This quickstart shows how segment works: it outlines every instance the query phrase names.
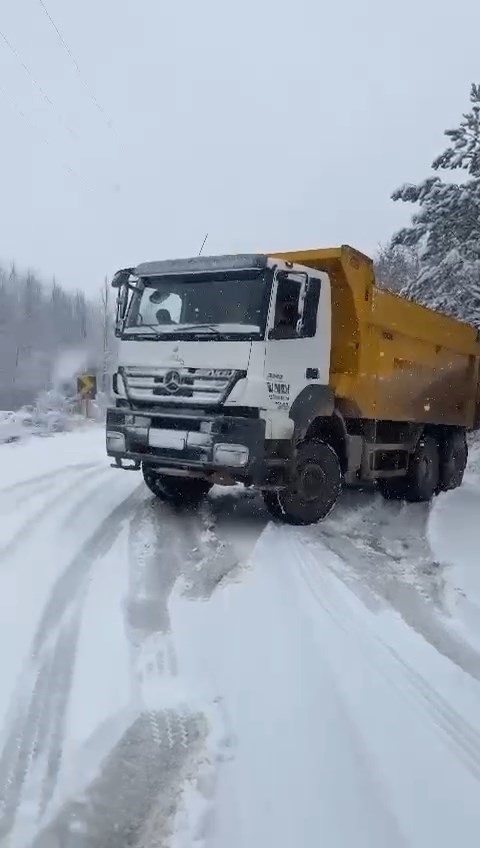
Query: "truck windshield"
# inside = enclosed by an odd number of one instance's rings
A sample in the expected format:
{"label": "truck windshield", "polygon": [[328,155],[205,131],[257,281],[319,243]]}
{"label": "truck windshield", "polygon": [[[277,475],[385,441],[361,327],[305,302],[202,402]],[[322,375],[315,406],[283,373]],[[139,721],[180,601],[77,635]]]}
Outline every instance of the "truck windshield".
{"label": "truck windshield", "polygon": [[220,337],[249,339],[260,338],[264,332],[268,299],[266,272],[253,270],[246,272],[235,272],[210,275],[180,275],[149,278],[143,278],[138,289],[133,294],[125,325],[124,336],[137,338],[146,336],[211,339]]}

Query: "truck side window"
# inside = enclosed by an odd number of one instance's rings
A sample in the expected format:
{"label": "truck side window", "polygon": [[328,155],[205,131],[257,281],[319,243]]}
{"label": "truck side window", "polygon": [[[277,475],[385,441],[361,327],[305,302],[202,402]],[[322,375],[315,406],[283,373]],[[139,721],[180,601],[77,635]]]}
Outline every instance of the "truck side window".
{"label": "truck side window", "polygon": [[317,315],[320,296],[321,283],[320,278],[310,277],[307,293],[305,298],[302,329],[301,337],[311,338],[315,337],[317,326]]}
{"label": "truck side window", "polygon": [[292,339],[297,337],[297,333],[296,329],[299,316],[299,298],[301,287],[301,282],[288,277],[279,280],[277,288],[277,292],[274,325],[272,334],[275,339]]}
{"label": "truck side window", "polygon": [[[318,306],[319,302],[321,281],[317,278],[310,276],[303,306],[303,313],[300,317],[301,306],[299,302],[302,291],[302,285],[305,281],[305,275],[280,277],[278,282],[275,315],[272,337],[276,339],[312,338],[316,335]],[[302,324],[300,332],[297,331],[298,320],[302,316]]]}

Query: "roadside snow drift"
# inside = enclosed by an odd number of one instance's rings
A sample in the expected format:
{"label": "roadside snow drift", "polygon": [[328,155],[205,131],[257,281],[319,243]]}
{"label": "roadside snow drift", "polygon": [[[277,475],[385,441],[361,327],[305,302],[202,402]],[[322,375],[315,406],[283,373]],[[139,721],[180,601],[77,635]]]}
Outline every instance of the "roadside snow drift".
{"label": "roadside snow drift", "polygon": [[463,636],[474,643],[480,651],[480,547],[478,539],[478,525],[480,514],[480,443],[475,442],[471,451],[469,471],[461,488],[445,494],[438,499],[432,511],[429,524],[429,538],[430,544],[438,559],[443,564],[447,605]]}

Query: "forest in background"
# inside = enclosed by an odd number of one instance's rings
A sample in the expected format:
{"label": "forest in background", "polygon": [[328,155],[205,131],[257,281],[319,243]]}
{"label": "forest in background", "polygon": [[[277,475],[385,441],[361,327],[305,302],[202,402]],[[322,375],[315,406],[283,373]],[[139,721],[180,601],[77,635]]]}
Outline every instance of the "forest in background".
{"label": "forest in background", "polygon": [[13,266],[8,269],[0,267],[0,409],[15,410],[24,405],[33,404],[40,393],[52,389],[62,395],[72,397],[76,393],[75,376],[85,369],[97,374],[99,390],[108,391],[108,383],[115,347],[113,328],[113,292],[106,281],[99,289],[98,296],[93,300],[88,300],[83,292],[67,292],[55,280],[47,286],[32,272],[22,272]]}
{"label": "forest in background", "polygon": [[414,206],[410,225],[396,233],[389,244],[381,248],[376,259],[376,273],[381,283],[409,298],[444,313],[458,318],[480,328],[480,85],[472,84],[470,91],[470,108],[462,116],[457,127],[445,131],[447,146],[432,162],[430,175],[419,184],[405,184],[392,193],[394,202],[406,202]]}

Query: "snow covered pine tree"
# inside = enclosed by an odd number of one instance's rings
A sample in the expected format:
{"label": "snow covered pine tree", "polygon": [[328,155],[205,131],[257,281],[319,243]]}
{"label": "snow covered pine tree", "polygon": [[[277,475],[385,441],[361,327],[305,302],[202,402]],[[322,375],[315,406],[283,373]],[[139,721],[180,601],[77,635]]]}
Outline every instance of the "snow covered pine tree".
{"label": "snow covered pine tree", "polygon": [[394,292],[402,292],[409,283],[413,283],[418,277],[420,267],[418,255],[416,249],[395,245],[391,242],[380,246],[374,261],[375,275],[377,284]]}
{"label": "snow covered pine tree", "polygon": [[464,115],[459,127],[445,132],[451,144],[432,164],[434,170],[464,170],[463,179],[459,182],[445,182],[435,175],[418,185],[405,185],[393,193],[391,198],[418,204],[419,210],[413,214],[411,227],[403,229],[393,237],[393,245],[418,248],[420,261],[419,276],[403,288],[402,294],[431,307],[480,327],[480,85],[473,84],[470,92],[471,111]]}

